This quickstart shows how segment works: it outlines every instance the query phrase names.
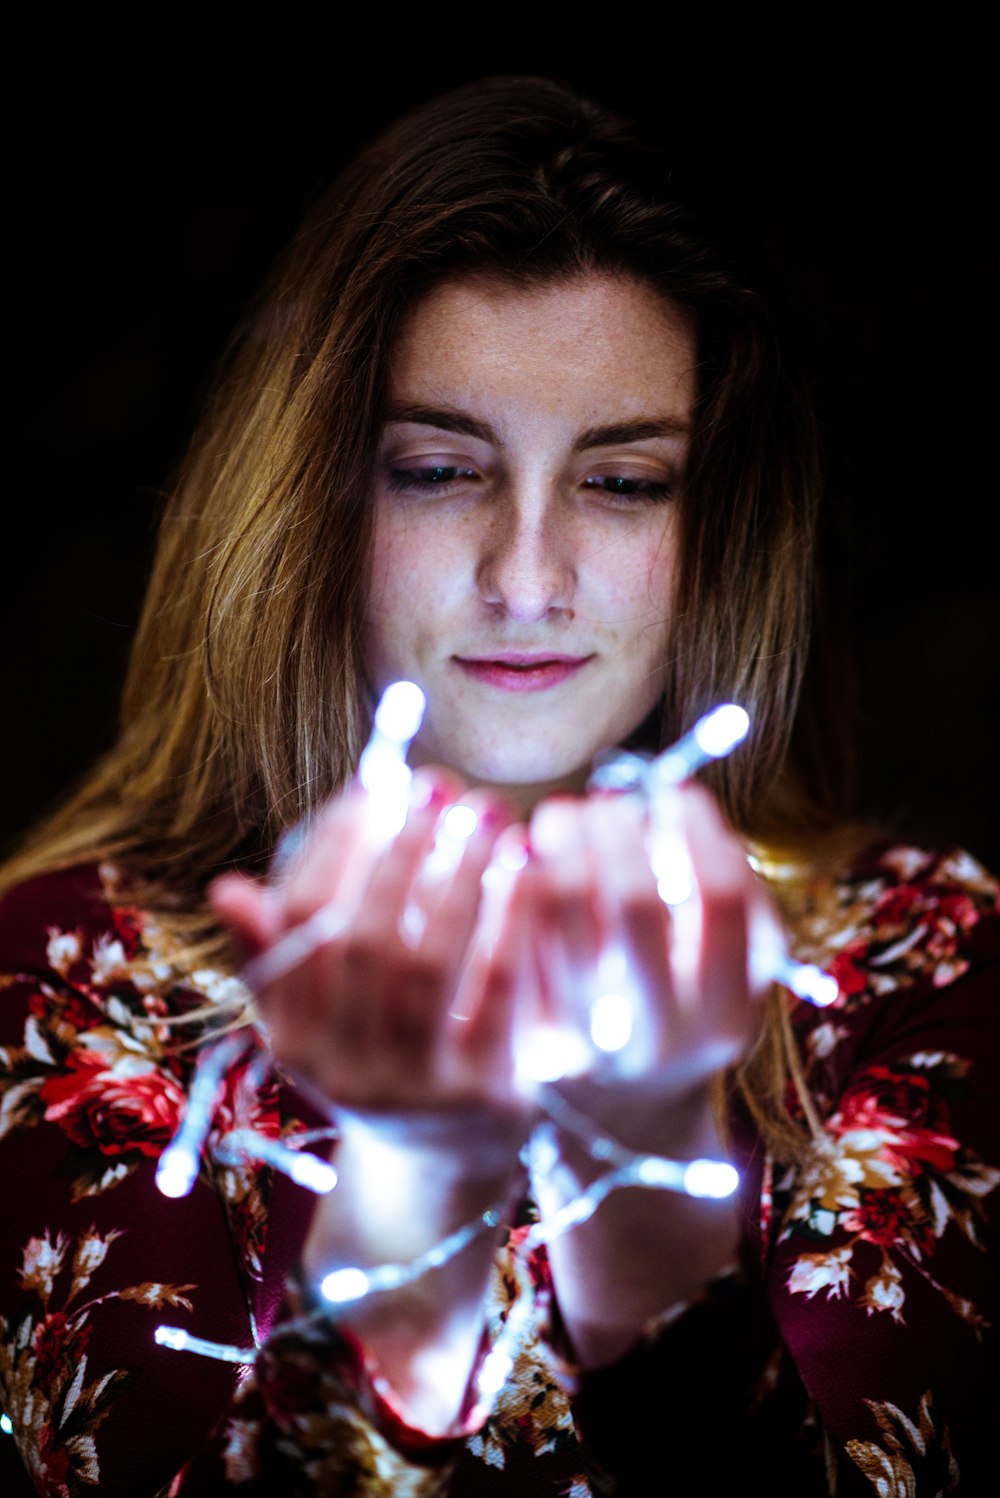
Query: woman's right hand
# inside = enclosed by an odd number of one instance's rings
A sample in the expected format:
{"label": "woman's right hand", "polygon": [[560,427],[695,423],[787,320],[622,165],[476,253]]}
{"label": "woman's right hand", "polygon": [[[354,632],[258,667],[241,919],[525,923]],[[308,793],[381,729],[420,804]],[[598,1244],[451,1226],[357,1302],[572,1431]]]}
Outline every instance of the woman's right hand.
{"label": "woman's right hand", "polygon": [[[255,992],[256,1003],[275,1062],[302,1079],[339,1110],[392,1114],[481,1105],[510,1106],[513,1096],[509,1035],[513,986],[485,962],[485,945],[492,943],[481,927],[482,880],[500,835],[513,819],[500,799],[473,791],[460,801],[475,814],[472,832],[448,839],[444,867],[435,878],[443,814],[458,802],[462,785],[445,771],[416,771],[405,826],[386,843],[373,828],[368,793],[354,785],[325,808],[280,879],[262,883],[231,873],[212,885],[210,901],[244,953],[258,958],[325,907],[335,913],[336,931],[285,974]],[[475,988],[490,983],[489,1003]],[[452,1021],[455,1012],[469,1015],[464,1021]]]}
{"label": "woman's right hand", "polygon": [[[258,958],[328,905],[337,912],[336,933],[255,995],[273,1060],[328,1106],[338,1125],[338,1186],[318,1204],[302,1254],[302,1273],[317,1285],[331,1269],[411,1260],[510,1194],[520,1174],[519,1152],[531,1120],[515,1085],[511,1036],[523,953],[530,951],[518,881],[502,867],[505,849],[515,855],[524,836],[501,801],[477,791],[461,797],[477,818],[470,835],[444,843],[453,868],[435,875],[443,816],[462,788],[444,771],[416,771],[405,826],[387,845],[373,834],[368,795],[354,786],[326,807],[282,877],[262,884],[234,874],[216,880],[209,899],[244,954]],[[448,1265],[391,1294],[376,1294],[343,1310],[343,1320],[362,1338],[420,1424],[445,1429],[457,1412],[481,1331],[481,1306],[495,1242],[486,1231]],[[454,1381],[426,1377],[423,1366],[446,1350],[457,1372]]]}

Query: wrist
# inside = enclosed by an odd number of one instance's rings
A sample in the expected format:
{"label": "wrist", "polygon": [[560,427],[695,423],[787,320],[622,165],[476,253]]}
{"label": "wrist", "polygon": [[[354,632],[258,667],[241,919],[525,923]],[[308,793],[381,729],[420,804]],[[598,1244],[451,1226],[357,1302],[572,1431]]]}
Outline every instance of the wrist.
{"label": "wrist", "polygon": [[[483,1418],[483,1411],[476,1406],[473,1379],[469,1380],[464,1396],[446,1413],[408,1403],[387,1373],[373,1349],[352,1330],[328,1314],[329,1310],[299,1266],[291,1274],[287,1291],[288,1305],[297,1319],[286,1329],[273,1333],[267,1348],[272,1359],[280,1352],[283,1339],[287,1336],[299,1364],[304,1349],[320,1369],[327,1409],[334,1403],[343,1409],[354,1405],[362,1416],[394,1450],[410,1462],[426,1466],[440,1466],[451,1460],[464,1440]],[[282,1386],[282,1400],[287,1404],[287,1389]],[[294,1386],[298,1391],[302,1384],[301,1373]],[[474,1366],[481,1362],[483,1348]]]}
{"label": "wrist", "polygon": [[574,1179],[586,1186],[613,1168],[630,1166],[644,1157],[654,1157],[684,1165],[696,1160],[724,1160],[726,1156],[710,1093],[703,1089],[676,1100],[629,1101],[621,1098],[609,1102],[584,1091],[550,1087],[545,1090],[544,1105],[548,1115],[551,1153]]}
{"label": "wrist", "polygon": [[448,1181],[497,1181],[506,1178],[515,1167],[532,1118],[521,1107],[494,1108],[471,1104],[422,1110],[390,1111],[337,1109],[341,1156],[354,1154],[360,1159],[377,1156],[384,1163],[393,1158],[408,1170],[426,1173]]}
{"label": "wrist", "polygon": [[486,1294],[499,1231],[499,1211],[487,1210],[412,1258],[396,1251],[386,1263],[371,1262],[371,1234],[364,1235],[360,1251],[356,1232],[346,1254],[343,1239],[326,1241],[312,1233],[304,1247],[297,1277],[299,1292],[311,1311],[338,1326],[365,1349],[366,1366],[373,1381],[377,1372],[386,1392],[391,1389],[398,1415],[436,1435],[449,1433],[466,1415],[469,1376],[480,1354]]}

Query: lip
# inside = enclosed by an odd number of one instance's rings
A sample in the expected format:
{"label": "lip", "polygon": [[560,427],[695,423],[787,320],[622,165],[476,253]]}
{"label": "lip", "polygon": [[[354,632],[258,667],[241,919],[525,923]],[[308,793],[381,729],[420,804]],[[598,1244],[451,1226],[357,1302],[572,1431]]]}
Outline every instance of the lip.
{"label": "lip", "polygon": [[482,684],[510,692],[520,693],[544,691],[556,686],[567,680],[593,659],[593,655],[575,656],[562,653],[534,652],[502,652],[486,657],[452,657],[464,673]]}

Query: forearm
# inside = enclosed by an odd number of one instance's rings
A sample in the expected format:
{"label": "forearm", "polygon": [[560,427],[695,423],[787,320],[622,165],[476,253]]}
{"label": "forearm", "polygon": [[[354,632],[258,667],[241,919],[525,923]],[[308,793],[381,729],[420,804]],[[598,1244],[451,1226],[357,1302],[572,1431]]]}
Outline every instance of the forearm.
{"label": "forearm", "polygon": [[[693,1198],[680,1192],[625,1186],[612,1191],[587,1220],[551,1238],[549,1254],[558,1309],[575,1361],[587,1369],[603,1366],[626,1354],[656,1318],[699,1297],[707,1283],[732,1265],[740,1234],[736,1199]],[[707,1098],[692,1107],[659,1108],[646,1115],[640,1106],[606,1120],[602,1130],[627,1149],[681,1161],[724,1158],[722,1143]],[[543,1220],[553,1221],[561,1209],[608,1172],[608,1164],[594,1159],[577,1134],[562,1127],[556,1131],[559,1162],[534,1183]]]}
{"label": "forearm", "polygon": [[[482,1133],[482,1120],[469,1111],[451,1121],[447,1131],[428,1120],[413,1132],[385,1121],[375,1128],[353,1119],[345,1125],[337,1158],[339,1184],[332,1196],[320,1200],[301,1257],[302,1276],[315,1298],[359,1342],[417,1425],[431,1433],[449,1432],[459,1419],[482,1336],[485,1298],[506,1204],[512,1195],[518,1141],[492,1119],[492,1135]],[[421,1267],[423,1271],[395,1286],[351,1298],[338,1303],[324,1299],[321,1287],[327,1275],[348,1268],[370,1271],[384,1265]],[[447,1255],[443,1263],[426,1263],[443,1244]],[[478,1137],[478,1146],[470,1151],[467,1144]],[[459,1139],[468,1159],[458,1152]]]}

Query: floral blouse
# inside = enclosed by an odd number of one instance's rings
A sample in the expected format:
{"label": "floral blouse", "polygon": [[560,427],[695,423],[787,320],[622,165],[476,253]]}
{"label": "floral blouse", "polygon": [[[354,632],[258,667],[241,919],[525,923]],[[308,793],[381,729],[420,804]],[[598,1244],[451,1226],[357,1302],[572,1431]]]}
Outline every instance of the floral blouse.
{"label": "floral blouse", "polygon": [[[733,1123],[746,1224],[741,1269],[708,1287],[702,1300],[649,1334],[616,1365],[574,1377],[542,1335],[549,1288],[544,1251],[522,1252],[535,1209],[523,1202],[498,1253],[487,1331],[497,1337],[512,1305],[527,1306],[509,1375],[489,1408],[474,1407],[452,1437],[431,1439],[412,1429],[358,1346],[300,1303],[292,1273],[313,1198],[285,1175],[226,1150],[226,1136],[247,1127],[273,1141],[302,1136],[327,1153],[331,1132],[249,1046],[224,1077],[194,1190],[173,1200],[155,1187],[156,1161],[179,1125],[205,1019],[187,1014],[232,992],[233,976],[210,970],[179,980],[169,932],[120,900],[110,866],[45,875],[10,892],[0,906],[0,1390],[0,1494],[261,1495],[542,1498],[763,1491],[778,1495],[928,1495],[995,1491],[1000,1297],[1000,889],[971,857],[892,847],[845,876],[783,890],[795,955],[835,974],[841,998],[826,1011],[797,1003],[792,1011],[816,1116],[817,1142],[804,1168],[774,1169],[742,1114]],[[162,1323],[247,1352],[243,1362],[220,1362],[155,1340]]]}

